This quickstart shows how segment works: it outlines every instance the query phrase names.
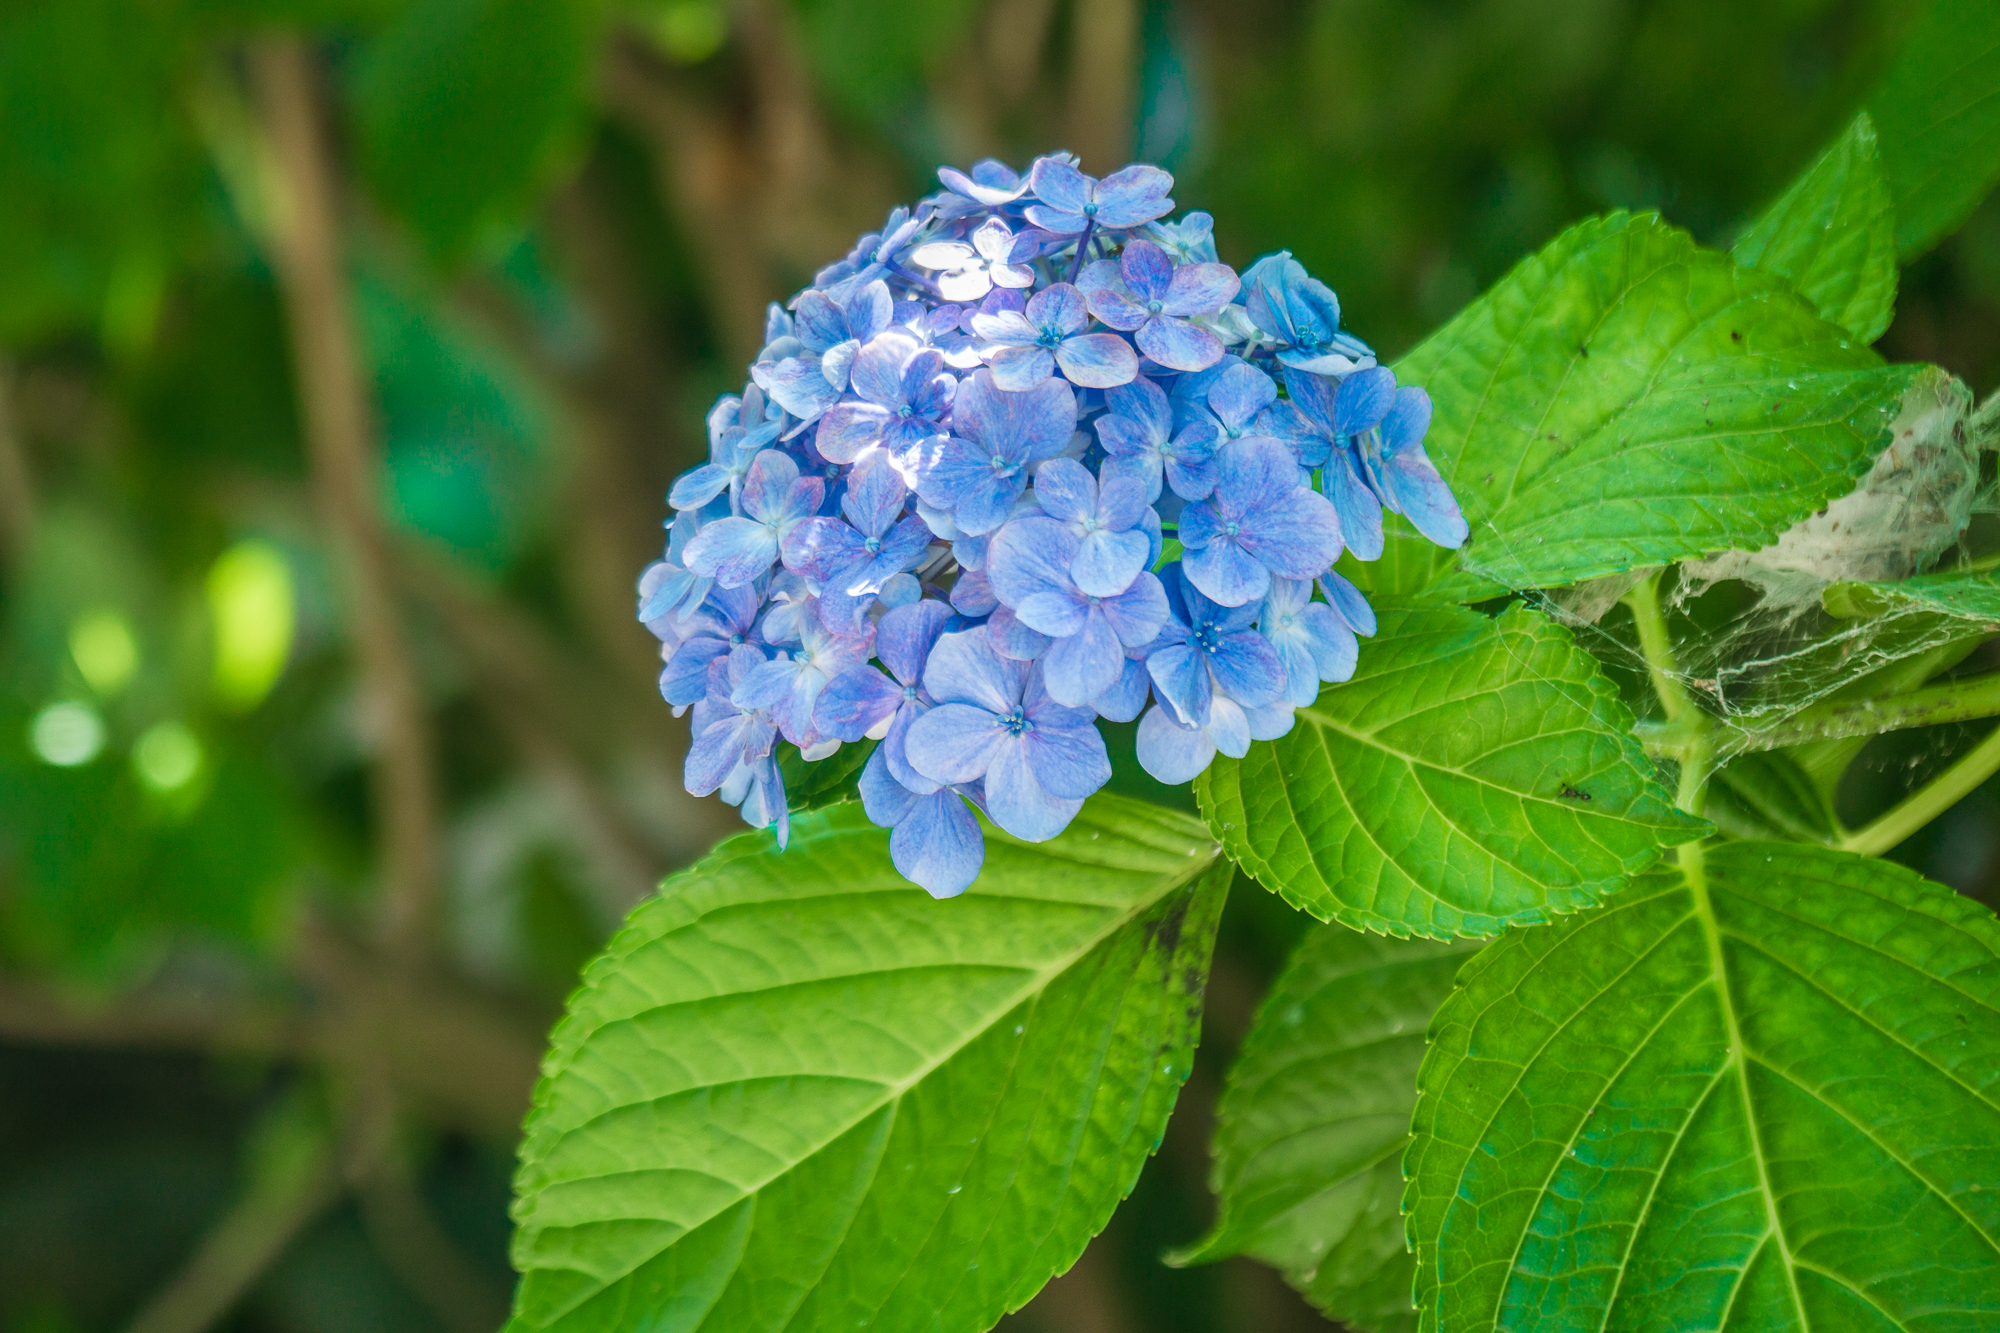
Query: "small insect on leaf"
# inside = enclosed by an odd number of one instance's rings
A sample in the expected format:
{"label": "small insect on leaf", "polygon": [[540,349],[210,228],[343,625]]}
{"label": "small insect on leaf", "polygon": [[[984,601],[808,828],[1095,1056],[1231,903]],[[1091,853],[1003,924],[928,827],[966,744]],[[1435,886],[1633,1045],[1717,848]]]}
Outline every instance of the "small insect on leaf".
{"label": "small insect on leaf", "polygon": [[1560,793],[1561,798],[1588,802],[1592,799],[1590,794],[1577,788],[1573,784],[1565,783]]}

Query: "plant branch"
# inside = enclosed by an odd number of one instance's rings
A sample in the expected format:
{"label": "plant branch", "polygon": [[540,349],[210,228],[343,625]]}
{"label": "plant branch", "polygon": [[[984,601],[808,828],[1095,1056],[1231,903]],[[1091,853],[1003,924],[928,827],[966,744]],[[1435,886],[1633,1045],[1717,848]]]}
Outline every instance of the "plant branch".
{"label": "plant branch", "polygon": [[5,561],[14,577],[20,577],[34,542],[36,519],[32,473],[28,463],[25,447],[19,436],[14,408],[15,367],[10,358],[0,357],[0,559]]}
{"label": "plant branch", "polygon": [[1965,797],[2000,769],[2000,728],[1996,728],[1980,743],[1939,776],[1874,821],[1843,838],[1836,846],[1864,856],[1879,856],[1891,850]]}
{"label": "plant branch", "polygon": [[433,784],[433,744],[419,680],[402,627],[375,502],[377,462],[341,261],[335,171],[311,55],[297,37],[275,37],[256,44],[250,55],[264,124],[277,163],[272,213],[275,268],[284,300],[310,457],[314,498],[346,576],[363,687],[377,753],[372,797],[382,850],[384,941],[404,965],[422,965],[433,947],[440,885],[437,800]]}
{"label": "plant branch", "polygon": [[201,1333],[217,1325],[300,1232],[340,1196],[331,1146],[324,1133],[289,1125],[266,1137],[277,1141],[262,1145],[243,1195],[202,1240],[187,1265],[134,1319],[127,1333]]}

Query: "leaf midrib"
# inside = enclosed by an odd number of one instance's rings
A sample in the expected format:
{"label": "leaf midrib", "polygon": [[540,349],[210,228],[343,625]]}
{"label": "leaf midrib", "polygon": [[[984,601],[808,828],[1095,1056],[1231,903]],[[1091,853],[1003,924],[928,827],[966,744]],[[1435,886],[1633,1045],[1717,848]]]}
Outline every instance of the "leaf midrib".
{"label": "leaf midrib", "polygon": [[[849,1118],[842,1128],[778,1170],[766,1174],[753,1185],[739,1189],[736,1200],[687,1225],[676,1238],[611,1278],[601,1281],[548,1316],[549,1323],[562,1318],[612,1286],[630,1277],[635,1270],[740,1200],[754,1197],[778,1178],[800,1166],[885,1107],[895,1103],[991,1029],[1012,1010],[1042,992],[1107,939],[1174,892],[1195,880],[1214,864],[1221,849],[1210,842],[1208,856],[1202,857],[1197,843],[1192,867],[1165,878],[1155,892],[1132,902],[1124,910],[1110,914],[1105,925],[1039,969],[1027,970],[1029,979],[1003,1000],[997,1001],[979,1021],[968,1024],[964,1034],[900,1080],[882,1085],[883,1092]],[[697,1001],[678,1001],[621,1017],[625,1021]],[[549,1146],[552,1150],[576,1130],[566,1130]],[[594,1027],[577,1041],[578,1050],[598,1028]],[[787,900],[770,898],[747,901],[778,904]],[[740,906],[747,900],[738,899],[720,906]],[[676,930],[693,926],[701,920],[699,916]],[[1028,899],[1023,901],[1054,901],[1047,899]],[[540,1156],[546,1161],[548,1149]]]}

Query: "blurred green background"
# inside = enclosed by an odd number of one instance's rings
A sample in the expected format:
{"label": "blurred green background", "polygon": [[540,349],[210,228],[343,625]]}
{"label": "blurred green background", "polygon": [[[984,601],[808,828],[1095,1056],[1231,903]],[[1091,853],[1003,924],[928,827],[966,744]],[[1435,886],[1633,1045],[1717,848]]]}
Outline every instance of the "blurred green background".
{"label": "blurred green background", "polygon": [[[1226,261],[1288,247],[1341,293],[1349,325],[1393,357],[1572,219],[1611,207],[1650,208],[1720,244],[1852,114],[1922,0],[498,0],[6,0],[0,7],[0,1136],[0,1330],[490,1331],[506,1309],[507,1174],[543,1036],[580,964],[657,879],[738,827],[733,812],[679,791],[683,730],[654,692],[655,644],[632,619],[634,578],[659,547],[666,485],[705,450],[701,418],[757,347],[763,312],[951,163],[1071,148],[1097,173],[1139,156],[1172,169],[1181,207],[1211,210]],[[1206,1136],[1221,1070],[1300,920],[1246,882],[1225,923],[1202,1058],[1159,1156],[1106,1236],[1008,1328],[1108,1333],[1329,1327],[1248,1260],[1177,1273],[1156,1258],[1206,1225]],[[1944,364],[1985,396],[2000,380],[2000,206],[1990,201],[1961,233],[1908,271],[1886,354]],[[1900,854],[1988,902],[2000,880],[2000,799],[1981,791]]]}

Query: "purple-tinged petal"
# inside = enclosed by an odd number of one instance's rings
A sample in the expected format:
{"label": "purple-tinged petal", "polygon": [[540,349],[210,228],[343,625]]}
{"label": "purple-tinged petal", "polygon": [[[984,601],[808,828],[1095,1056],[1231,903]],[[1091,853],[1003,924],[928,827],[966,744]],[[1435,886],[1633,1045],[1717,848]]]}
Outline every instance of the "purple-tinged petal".
{"label": "purple-tinged petal", "polygon": [[970,317],[972,332],[981,338],[1008,346],[1032,347],[1038,344],[1039,330],[1022,311],[1003,310],[993,314],[975,312]]}
{"label": "purple-tinged petal", "polygon": [[788,413],[802,421],[813,421],[840,400],[841,391],[828,382],[822,371],[821,356],[789,358],[769,367],[753,367],[753,377]]}
{"label": "purple-tinged petal", "polygon": [[906,819],[919,800],[919,795],[905,786],[894,777],[883,748],[879,746],[866,762],[858,783],[859,792],[867,817],[879,827],[896,828]]}
{"label": "purple-tinged petal", "polygon": [[1268,640],[1258,633],[1243,632],[1226,636],[1213,652],[1208,654],[1210,666],[1221,690],[1240,702],[1259,706],[1274,702],[1283,697],[1287,679],[1286,669]]}
{"label": "purple-tinged petal", "polygon": [[1170,285],[1161,300],[1163,313],[1179,318],[1216,313],[1235,296],[1240,286],[1238,276],[1229,266],[1219,263],[1196,263],[1182,266],[1174,271]]}
{"label": "purple-tinged petal", "polygon": [[[1055,518],[1030,516],[1009,522],[992,538],[985,570],[1000,601],[1019,610],[1028,600],[1049,595],[1080,601],[1068,572],[1079,540],[1067,525]],[[1044,629],[1046,633],[1073,632]]]}
{"label": "purple-tinged petal", "polygon": [[985,791],[987,815],[1006,832],[1027,841],[1044,841],[1059,834],[1081,809],[1082,800],[1057,798],[1038,782],[1026,752],[1026,736],[996,748],[990,767],[986,771]]}
{"label": "purple-tinged petal", "polygon": [[1119,681],[1124,661],[1122,646],[1100,610],[1091,608],[1078,632],[1055,640],[1039,660],[1047,693],[1060,705],[1084,708]]}
{"label": "purple-tinged petal", "polygon": [[669,495],[669,505],[678,510],[697,509],[705,505],[729,487],[732,475],[729,469],[710,462],[683,474],[675,481]]}
{"label": "purple-tinged petal", "polygon": [[1331,454],[1322,473],[1324,488],[1337,514],[1344,543],[1360,560],[1369,561],[1379,559],[1385,548],[1381,500],[1356,472],[1350,452],[1343,447]]}
{"label": "purple-tinged petal", "polygon": [[1168,622],[1171,614],[1161,579],[1147,570],[1137,575],[1130,586],[1118,595],[1105,598],[1100,604],[1100,609],[1124,646],[1128,648],[1140,648],[1154,641]]}
{"label": "purple-tinged petal", "polygon": [[1420,387],[1404,386],[1396,390],[1393,404],[1378,425],[1383,456],[1392,457],[1403,449],[1421,442],[1428,430],[1432,416],[1432,404],[1426,391]]}
{"label": "purple-tinged petal", "polygon": [[1213,695],[1213,686],[1205,654],[1181,642],[1154,649],[1145,661],[1156,694],[1178,719],[1189,725],[1199,725],[1206,722]]}
{"label": "purple-tinged petal", "polygon": [[938,900],[958,896],[975,881],[983,865],[983,838],[976,820],[959,794],[946,788],[919,799],[914,808],[896,826],[890,842],[891,859],[899,873]]}
{"label": "purple-tinged petal", "polygon": [[1162,366],[1184,371],[1199,371],[1217,363],[1223,355],[1223,347],[1217,336],[1205,329],[1171,318],[1153,318],[1138,330],[1135,336],[1140,351]]}
{"label": "purple-tinged petal", "polygon": [[1218,752],[1233,758],[1241,758],[1247,753],[1251,739],[1245,708],[1235,700],[1217,694],[1210,718],[1204,729]]}
{"label": "purple-tinged petal", "polygon": [[1130,384],[1108,391],[1105,396],[1106,406],[1117,416],[1129,420],[1143,431],[1143,436],[1157,443],[1165,441],[1171,433],[1172,423],[1171,406],[1166,392],[1150,379],[1138,379]]}
{"label": "purple-tinged petal", "polygon": [[819,420],[814,438],[814,445],[828,462],[843,464],[851,463],[867,449],[882,442],[884,429],[893,419],[888,410],[873,403],[848,401],[835,404]]}
{"label": "purple-tinged petal", "polygon": [[1102,717],[1112,722],[1129,722],[1137,718],[1150,697],[1150,680],[1144,660],[1127,658],[1124,664],[1119,680],[1093,702],[1093,706]]}
{"label": "purple-tinged petal", "polygon": [[903,689],[873,667],[863,665],[849,668],[832,678],[818,694],[812,709],[812,725],[821,734],[846,742],[858,742],[868,733],[889,720],[903,701]]}
{"label": "purple-tinged petal", "polygon": [[919,344],[906,333],[890,331],[879,335],[858,350],[849,372],[853,391],[883,407],[893,409],[903,406],[902,368],[919,350]]}
{"label": "purple-tinged petal", "polygon": [[1069,381],[1081,387],[1107,389],[1129,383],[1137,376],[1139,363],[1137,355],[1124,339],[1110,333],[1096,333],[1070,337],[1060,344],[1055,351],[1055,361]]}
{"label": "purple-tinged petal", "polygon": [[1087,293],[1088,306],[1092,314],[1109,327],[1125,332],[1131,332],[1146,326],[1154,317],[1147,309],[1117,290],[1102,288]]}
{"label": "purple-tinged petal", "polygon": [[1270,570],[1231,539],[1226,538],[1211,543],[1198,550],[1191,549],[1185,552],[1182,563],[1188,578],[1202,593],[1223,606],[1243,606],[1261,599],[1269,587]]}
{"label": "purple-tinged petal", "polygon": [[1095,181],[1060,158],[1050,156],[1037,159],[1030,170],[1029,187],[1038,200],[1065,213],[1080,214],[1086,204],[1090,202]]}
{"label": "purple-tinged petal", "polygon": [[[787,535],[782,545],[785,569],[824,582],[868,557],[863,534],[844,521],[834,518],[812,518],[798,524]],[[720,579],[725,587],[735,586],[725,577]],[[722,522],[745,522],[745,520],[723,520]],[[720,522],[704,532],[720,527]]]}
{"label": "purple-tinged petal", "polygon": [[1300,487],[1297,462],[1279,441],[1252,437],[1230,442],[1217,453],[1219,469],[1215,495],[1215,507],[1222,514],[1239,518],[1277,503]]}
{"label": "purple-tinged petal", "polygon": [[1052,329],[1064,335],[1076,334],[1084,329],[1088,321],[1088,312],[1083,294],[1073,284],[1056,283],[1031,298],[1025,307],[1025,317],[1038,333]]}
{"label": "purple-tinged petal", "polygon": [[938,702],[972,704],[996,714],[1005,714],[1017,706],[1029,672],[1025,665],[999,657],[990,646],[984,628],[943,635],[929,655],[924,674],[924,688]]}
{"label": "purple-tinged petal", "polygon": [[898,709],[894,715],[887,733],[878,749],[878,753],[885,755],[889,771],[896,781],[910,791],[921,795],[936,790],[940,784],[920,773],[910,764],[907,753],[907,741],[909,729],[928,709],[928,705],[909,704]]}
{"label": "purple-tinged petal", "polygon": [[1139,305],[1163,300],[1170,289],[1174,273],[1172,261],[1159,246],[1149,241],[1135,240],[1126,246],[1120,257],[1120,274]]}
{"label": "purple-tinged petal", "polygon": [[923,775],[943,784],[968,782],[986,775],[990,765],[1004,752],[1013,748],[1014,739],[993,712],[967,704],[947,702],[929,710],[910,725],[905,741],[905,753],[911,765]]}
{"label": "purple-tinged petal", "polygon": [[[1335,435],[1349,436],[1360,434],[1379,425],[1395,403],[1397,396],[1393,372],[1378,367],[1350,374],[1340,381],[1333,395],[1333,408],[1329,425]],[[1299,372],[1287,371],[1287,386]]]}
{"label": "purple-tinged petal", "polygon": [[962,615],[976,617],[988,615],[999,605],[998,598],[993,592],[989,578],[984,569],[962,571],[951,589],[950,599],[952,608]]}
{"label": "purple-tinged petal", "polygon": [[778,537],[768,526],[748,519],[731,517],[708,523],[690,542],[686,554],[690,570],[700,576],[714,578],[720,587],[731,588],[747,584],[768,570],[779,554]]}
{"label": "purple-tinged petal", "polygon": [[1009,392],[1027,392],[1051,377],[1056,365],[1056,359],[1049,350],[1040,346],[1008,346],[996,352],[989,364],[994,386]]}
{"label": "purple-tinged petal", "polygon": [[708,667],[712,662],[730,650],[731,646],[727,639],[702,637],[681,644],[673,651],[658,680],[663,699],[678,708],[700,702],[707,692]]}
{"label": "purple-tinged petal", "polygon": [[1374,611],[1361,592],[1349,580],[1335,572],[1329,571],[1318,578],[1319,586],[1337,615],[1358,635],[1371,638],[1376,632],[1378,626]]}
{"label": "purple-tinged petal", "polygon": [[798,339],[813,352],[822,353],[847,337],[845,316],[836,303],[820,291],[807,291],[800,296],[795,314],[796,318],[795,332]]}
{"label": "purple-tinged petal", "polygon": [[1207,405],[1224,425],[1239,433],[1276,398],[1276,384],[1263,371],[1247,363],[1239,362],[1230,366],[1210,384],[1206,397]]}
{"label": "purple-tinged petal", "polygon": [[1173,176],[1159,168],[1148,164],[1133,164],[1105,178],[1095,186],[1096,220],[1101,227],[1121,230],[1152,221],[1172,211],[1174,201],[1166,195],[1172,187]]}
{"label": "purple-tinged petal", "polygon": [[1000,604],[985,621],[990,643],[995,653],[1010,661],[1026,664],[1042,656],[1053,641],[1050,637],[1021,622],[1013,609]]}
{"label": "purple-tinged petal", "polygon": [[979,537],[992,532],[1009,520],[1026,484],[1027,476],[1019,471],[1004,475],[989,472],[987,477],[961,494],[953,511],[953,520],[969,536]]}
{"label": "purple-tinged petal", "polygon": [[1111,531],[1123,531],[1141,523],[1149,505],[1143,486],[1135,481],[1111,478],[1100,480],[1097,505],[1097,515],[1100,526]]}
{"label": "purple-tinged petal", "polygon": [[1396,504],[1424,536],[1440,546],[1454,550],[1463,544],[1469,535],[1469,527],[1452,492],[1428,457],[1422,445],[1410,445],[1378,465],[1377,473]]}
{"label": "purple-tinged petal", "polygon": [[1064,236],[1077,235],[1086,229],[1088,222],[1081,214],[1064,212],[1039,204],[1032,204],[1026,208],[1025,215],[1029,221],[1046,232]]}
{"label": "purple-tinged petal", "polygon": [[875,650],[878,657],[896,679],[906,685],[919,685],[925,663],[953,609],[941,601],[925,600],[894,608],[878,621]]}
{"label": "purple-tinged petal", "polygon": [[[1106,746],[1091,709],[1057,705],[1047,695],[1031,701],[1026,712],[1033,725],[1023,732],[1023,752],[1040,786],[1062,799],[1085,800],[1109,780],[1111,772]],[[1031,696],[1042,692],[1031,686]]]}
{"label": "purple-tinged petal", "polygon": [[979,371],[961,384],[954,406],[954,422],[959,434],[978,440],[990,452],[1023,463],[1057,455],[1068,445],[1076,427],[1077,409],[1074,390],[1062,380],[1048,379],[1026,392],[1004,392],[994,382],[990,371]]}
{"label": "purple-tinged petal", "polygon": [[1050,517],[1068,522],[1080,523],[1096,516],[1098,492],[1097,482],[1082,464],[1070,458],[1054,458],[1036,469],[1033,490],[1043,509]]}
{"label": "purple-tinged petal", "polygon": [[1077,588],[1087,595],[1102,598],[1114,597],[1126,591],[1143,570],[1150,554],[1150,542],[1144,532],[1133,530],[1114,532],[1100,528],[1086,532],[1079,541],[1068,571]]}
{"label": "purple-tinged petal", "polygon": [[1165,706],[1155,706],[1140,722],[1135,741],[1135,751],[1142,767],[1157,780],[1170,785],[1190,782],[1208,767],[1215,755],[1215,747],[1203,727],[1181,724]]}
{"label": "purple-tinged petal", "polygon": [[1342,530],[1335,508],[1325,497],[1305,487],[1297,487],[1273,503],[1244,518],[1237,539],[1246,551],[1276,574],[1298,579],[1314,579],[1327,570],[1342,551]]}
{"label": "purple-tinged petal", "polygon": [[884,281],[877,279],[864,287],[852,297],[845,311],[847,333],[850,339],[864,343],[890,327],[893,320],[893,300]]}
{"label": "purple-tinged petal", "polygon": [[900,473],[885,459],[877,458],[858,468],[847,478],[847,488],[841,507],[848,518],[865,536],[879,538],[886,533],[902,512],[908,496],[908,487]]}

